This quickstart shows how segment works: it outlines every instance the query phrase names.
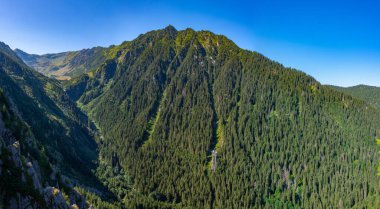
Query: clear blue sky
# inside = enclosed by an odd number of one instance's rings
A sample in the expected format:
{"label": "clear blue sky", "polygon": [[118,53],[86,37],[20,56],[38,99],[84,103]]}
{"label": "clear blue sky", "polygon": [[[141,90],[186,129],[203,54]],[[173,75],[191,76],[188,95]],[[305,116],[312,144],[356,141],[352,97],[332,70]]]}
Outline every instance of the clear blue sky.
{"label": "clear blue sky", "polygon": [[118,44],[125,40],[131,40],[140,34],[150,30],[162,28],[170,24],[179,29],[191,27],[197,30],[204,29],[225,35],[243,48],[259,52],[283,64],[303,71],[311,75],[324,84],[332,84],[346,86],[361,84],[380,86],[380,3],[374,0],[370,1],[364,0],[315,0],[311,1],[301,0],[274,1],[264,0],[241,1],[237,0],[223,1],[194,0],[190,1],[182,1],[138,0],[134,1],[90,0],[0,0],[0,40],[15,48],[19,48],[27,52],[41,54],[74,50],[96,46],[107,46],[113,44]]}

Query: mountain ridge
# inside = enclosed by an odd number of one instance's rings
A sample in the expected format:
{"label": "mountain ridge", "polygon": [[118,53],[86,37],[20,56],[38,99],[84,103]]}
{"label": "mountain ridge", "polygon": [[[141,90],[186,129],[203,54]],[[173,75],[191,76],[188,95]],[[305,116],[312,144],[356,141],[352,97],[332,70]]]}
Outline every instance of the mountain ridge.
{"label": "mountain ridge", "polygon": [[77,51],[72,51],[57,53],[52,53],[41,55],[29,54],[19,49],[15,49],[14,51],[27,65],[48,76],[53,77],[60,80],[67,80],[74,76],[84,73],[91,69],[103,61],[102,58],[103,57],[102,53],[104,49],[103,47],[94,47],[89,49],[84,49]]}
{"label": "mountain ridge", "polygon": [[[357,146],[365,147],[376,159],[374,139],[378,133],[378,124],[374,116],[380,113],[364,103],[323,86],[312,77],[268,59],[258,53],[240,49],[224,36],[219,36],[207,31],[196,31],[189,29],[180,31],[169,29],[149,32],[110,50],[109,56],[102,66],[66,83],[66,91],[98,125],[105,134],[101,155],[110,162],[116,159],[135,181],[134,187],[146,195],[155,194],[153,199],[167,203],[172,202],[196,208],[247,208],[250,204],[262,207],[277,204],[293,207],[309,208],[310,204],[325,207],[333,205],[338,206],[338,194],[347,196],[341,199],[344,205],[354,206],[347,199],[355,199],[353,191],[334,191],[335,197],[324,194],[321,189],[318,194],[324,202],[314,202],[306,193],[297,195],[297,187],[306,189],[309,185],[290,187],[301,181],[315,181],[319,178],[328,178],[336,183],[342,181],[341,177],[333,177],[333,173],[312,175],[302,167],[311,164],[316,169],[319,163],[325,164],[325,172],[332,171],[334,166],[345,168],[344,175],[349,171],[347,161],[340,163],[339,158],[346,158],[344,153]],[[218,166],[213,174],[210,170],[210,154],[213,149],[218,149]],[[282,153],[287,153],[298,159],[310,159],[301,167],[286,159]],[[291,175],[303,176],[303,180],[285,180],[280,177],[296,171],[301,173]],[[255,182],[261,186],[250,187],[241,182]],[[264,178],[269,177],[275,181],[266,186]],[[340,152],[339,157],[326,151],[331,149]],[[371,125],[371,131],[365,131],[363,124]],[[355,158],[365,159],[364,154],[356,153]],[[374,168],[370,166],[360,172],[366,173]],[[275,160],[265,153],[272,153],[279,159]],[[372,177],[368,176],[361,179],[369,182]],[[234,186],[234,192],[223,189]],[[314,140],[318,140],[319,148],[313,145]],[[247,201],[239,201],[239,195],[244,197]],[[359,184],[355,179],[351,179],[351,184]],[[247,190],[254,192],[249,195],[243,192]],[[291,145],[301,143],[300,148]],[[272,167],[264,165],[263,159]],[[324,153],[316,159],[317,153]],[[303,153],[315,153],[310,156]],[[233,166],[228,162],[237,162]],[[327,189],[328,185],[320,184]],[[346,148],[340,148],[344,143]],[[142,202],[137,205],[147,205]],[[153,201],[145,198],[147,202]]]}
{"label": "mountain ridge", "polygon": [[374,106],[378,108],[380,108],[380,87],[361,84],[362,85],[358,85],[349,87],[341,87],[330,85],[328,85],[328,86],[337,90],[345,93],[361,100],[365,101]]}
{"label": "mountain ridge", "polygon": [[[376,169],[379,159],[375,139],[380,137],[380,111],[367,103],[323,85],[307,74],[284,66],[256,52],[241,49],[225,36],[216,35],[209,31],[177,30],[171,26],[139,35],[136,39],[103,49],[101,63],[88,61],[91,68],[67,81],[56,83],[59,90],[63,84],[69,103],[76,104],[95,125],[100,136],[95,138],[98,149],[98,163],[93,171],[97,179],[115,195],[120,207],[131,208],[347,208],[375,207],[379,201],[380,189],[377,184]],[[102,207],[99,198],[89,195],[86,191],[80,190],[94,207]],[[214,159],[212,155],[213,150],[218,151]]]}

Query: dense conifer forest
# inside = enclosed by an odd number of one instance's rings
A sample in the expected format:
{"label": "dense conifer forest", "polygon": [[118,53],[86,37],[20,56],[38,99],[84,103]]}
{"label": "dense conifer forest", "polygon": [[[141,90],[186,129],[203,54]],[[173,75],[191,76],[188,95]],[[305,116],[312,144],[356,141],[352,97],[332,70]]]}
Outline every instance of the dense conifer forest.
{"label": "dense conifer forest", "polygon": [[375,107],[380,108],[380,87],[371,86],[363,85],[356,85],[358,86],[347,87],[347,88],[335,86],[330,86],[330,87],[359,99],[367,102]]}
{"label": "dense conifer forest", "polygon": [[[103,137],[100,143],[100,156],[103,161],[123,170],[131,183],[125,201],[133,207],[162,207],[227,208],[344,208],[359,207],[370,198],[377,198],[379,190],[376,168],[379,160],[375,140],[380,134],[379,111],[370,105],[320,84],[309,76],[296,70],[287,68],[257,53],[240,49],[225,37],[206,31],[197,32],[191,29],[177,31],[171,26],[164,29],[147,33],[130,42],[110,48],[106,61],[98,68],[66,84],[67,92],[93,120]],[[217,166],[215,172],[211,170],[211,150],[217,150]]]}
{"label": "dense conifer forest", "polygon": [[[101,49],[99,53],[87,54],[86,59],[100,63],[84,62],[88,68],[72,72],[84,72],[68,81],[58,81],[41,75],[25,65],[15,54],[4,48],[0,54],[0,103],[6,112],[12,111],[30,132],[38,143],[38,153],[57,170],[73,182],[71,187],[58,181],[66,201],[71,202],[65,195],[77,190],[94,208],[326,208],[377,208],[380,202],[380,188],[377,168],[380,161],[376,139],[380,138],[380,111],[376,106],[320,83],[305,73],[284,66],[256,52],[241,49],[226,37],[207,31],[196,31],[189,29],[178,31],[171,25],[164,29],[149,32],[119,45]],[[49,165],[44,176],[48,176],[51,169]],[[57,183],[50,179],[49,184]]]}

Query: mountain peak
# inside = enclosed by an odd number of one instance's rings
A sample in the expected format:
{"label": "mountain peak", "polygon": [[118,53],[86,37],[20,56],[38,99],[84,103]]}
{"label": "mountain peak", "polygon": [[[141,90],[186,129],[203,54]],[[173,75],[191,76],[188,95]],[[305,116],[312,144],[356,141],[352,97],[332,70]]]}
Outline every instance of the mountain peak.
{"label": "mountain peak", "polygon": [[13,51],[12,50],[8,45],[3,42],[0,41],[0,51],[1,51],[7,54],[11,54],[9,52]]}
{"label": "mountain peak", "polygon": [[16,55],[23,59],[24,58],[19,55],[25,56],[30,55],[24,51],[20,49],[17,48],[12,51],[15,53],[16,53]]}
{"label": "mountain peak", "polygon": [[5,43],[0,41],[0,52],[1,52],[10,57],[14,60],[20,63],[24,63],[22,61],[9,46],[10,45],[5,44]]}
{"label": "mountain peak", "polygon": [[10,48],[8,45],[3,42],[0,41],[0,48]]}
{"label": "mountain peak", "polygon": [[165,27],[164,30],[170,32],[177,32],[177,30],[173,25],[169,25]]}
{"label": "mountain peak", "polygon": [[22,53],[26,53],[26,52],[20,49],[16,48],[17,49],[12,50],[17,53],[18,52]]}

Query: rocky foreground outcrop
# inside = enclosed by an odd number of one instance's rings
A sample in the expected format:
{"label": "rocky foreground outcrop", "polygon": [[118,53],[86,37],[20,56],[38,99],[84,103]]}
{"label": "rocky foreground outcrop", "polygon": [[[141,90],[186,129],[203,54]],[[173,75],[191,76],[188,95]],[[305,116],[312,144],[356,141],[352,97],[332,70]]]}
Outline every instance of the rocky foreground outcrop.
{"label": "rocky foreground outcrop", "polygon": [[[25,140],[21,143],[6,127],[0,111],[0,209],[37,209],[42,208],[63,209],[78,208],[82,209],[92,208],[81,194],[74,189],[67,177],[58,174],[57,170],[48,162],[48,167],[50,171],[50,175],[44,175],[41,171],[41,166],[38,160],[33,158],[29,153],[25,154],[21,151],[28,152],[23,148],[24,144],[28,142],[32,143],[33,139]],[[51,186],[52,184],[56,187]]]}

